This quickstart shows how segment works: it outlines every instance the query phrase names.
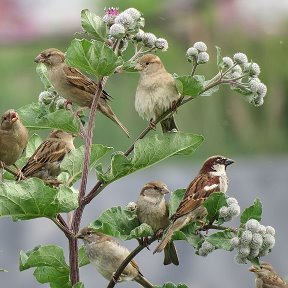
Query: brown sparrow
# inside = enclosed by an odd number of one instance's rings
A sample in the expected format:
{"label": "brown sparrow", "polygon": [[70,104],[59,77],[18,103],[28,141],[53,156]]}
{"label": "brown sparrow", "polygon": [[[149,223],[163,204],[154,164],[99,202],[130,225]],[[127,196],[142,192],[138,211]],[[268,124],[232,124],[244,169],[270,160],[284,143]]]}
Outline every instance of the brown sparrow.
{"label": "brown sparrow", "polygon": [[[153,54],[146,54],[140,58],[135,67],[140,73],[140,77],[136,91],[135,102],[135,108],[139,115],[150,122],[153,127],[153,122],[162,114],[174,105],[176,104],[180,97],[176,87],[175,80],[171,74],[167,72],[159,57]],[[173,115],[171,115],[161,121],[161,124],[163,132],[178,131]]]}
{"label": "brown sparrow", "polygon": [[197,176],[194,179],[187,188],[183,198],[178,207],[175,214],[170,217],[172,223],[169,227],[164,235],[162,240],[156,248],[154,252],[161,252],[170,240],[174,232],[179,230],[194,220],[204,218],[206,213],[206,208],[202,204],[212,193],[217,192],[226,193],[228,186],[228,179],[226,173],[227,166],[235,162],[233,160],[220,156],[212,156],[205,161]]}
{"label": "brown sparrow", "polygon": [[[68,66],[65,62],[65,54],[56,48],[50,48],[41,52],[35,59],[35,63],[44,63],[47,68],[47,77],[59,95],[67,99],[67,100],[75,103],[82,107],[91,107],[94,96],[98,85],[92,80],[75,68]],[[97,109],[107,117],[117,124],[127,135],[129,138],[129,132],[117,117],[108,104],[107,101],[110,97],[104,90],[98,104]]]}
{"label": "brown sparrow", "polygon": [[[83,240],[86,253],[90,261],[94,265],[96,269],[102,276],[108,280],[111,280],[114,276],[114,274],[118,268],[125,259],[130,253],[128,249],[120,244],[112,238],[104,234],[97,232],[93,229],[88,227],[84,227],[76,236],[76,237]],[[153,285],[146,279],[144,277],[140,271],[138,265],[133,259],[126,267],[119,278],[117,282],[130,281],[135,281],[145,288],[153,288]]]}
{"label": "brown sparrow", "polygon": [[73,142],[73,136],[69,133],[64,131],[58,130],[53,130],[48,136],[46,140],[38,147],[34,153],[28,160],[25,166],[21,170],[22,174],[25,178],[30,177],[36,177],[41,179],[46,180],[57,177],[60,172],[60,162],[64,159],[65,155],[75,148]]}
{"label": "brown sparrow", "polygon": [[0,162],[2,162],[2,166],[6,165],[9,166],[14,164],[19,159],[26,147],[28,142],[28,131],[26,127],[22,124],[18,115],[14,110],[8,110],[3,114],[1,118],[0,133]]}
{"label": "brown sparrow", "polygon": [[[150,225],[156,235],[163,232],[170,224],[169,215],[169,209],[164,197],[169,191],[165,183],[159,181],[156,181],[145,184],[141,191],[141,192],[136,204],[136,212],[140,223],[145,223]],[[166,246],[164,250],[164,266],[172,263],[179,266],[179,262],[176,249],[173,242],[171,240]]]}
{"label": "brown sparrow", "polygon": [[258,268],[253,266],[249,268],[249,271],[254,273],[256,276],[255,283],[255,287],[258,288],[288,288],[288,284],[279,276],[275,270],[272,265],[266,262],[261,262],[261,268]]}

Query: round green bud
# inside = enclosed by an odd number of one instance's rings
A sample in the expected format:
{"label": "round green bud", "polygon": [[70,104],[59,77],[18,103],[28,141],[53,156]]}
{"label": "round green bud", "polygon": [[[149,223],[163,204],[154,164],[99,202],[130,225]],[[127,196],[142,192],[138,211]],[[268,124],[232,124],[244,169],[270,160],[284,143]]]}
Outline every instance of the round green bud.
{"label": "round green bud", "polygon": [[203,42],[195,42],[193,45],[194,49],[195,48],[200,52],[206,52],[207,50],[207,45]]}
{"label": "round green bud", "polygon": [[224,206],[220,208],[219,211],[219,215],[221,218],[225,218],[229,216],[229,214],[228,207]]}
{"label": "round green bud", "polygon": [[134,20],[132,16],[127,13],[123,12],[121,13],[115,18],[115,22],[116,24],[120,24],[125,27],[130,27],[134,22]]}
{"label": "round green bud", "polygon": [[127,13],[128,14],[135,20],[136,20],[140,19],[141,15],[140,11],[134,8],[129,8],[125,10],[124,9],[123,13]]}
{"label": "round green bud", "polygon": [[245,257],[249,256],[250,252],[250,247],[248,246],[249,247],[244,247],[240,246],[238,251],[239,255],[243,258],[247,258]]}
{"label": "round green bud", "polygon": [[42,104],[46,105],[50,104],[53,100],[55,96],[53,93],[54,92],[47,91],[43,91],[39,94],[38,99],[39,103]]}
{"label": "round green bud", "polygon": [[252,239],[251,244],[250,242],[250,247],[253,249],[260,249],[261,245],[262,247],[263,240],[263,236],[262,238],[261,234],[257,233],[254,233]]}
{"label": "round green bud", "polygon": [[192,47],[190,47],[186,52],[186,56],[188,59],[192,59],[192,58],[197,56],[198,54],[198,50],[196,48]]}
{"label": "round green bud", "polygon": [[263,236],[266,232],[266,227],[264,225],[260,225],[259,228],[259,229],[258,233]]}
{"label": "round green bud", "polygon": [[259,76],[259,75],[261,71],[259,65],[256,63],[252,63],[250,69],[250,75],[255,76]]}
{"label": "round green bud", "polygon": [[263,237],[263,242],[262,247],[268,249],[272,249],[274,247],[275,243],[275,237],[270,234],[265,234]]}
{"label": "round green bud", "polygon": [[246,55],[247,54],[241,53],[235,53],[233,56],[234,61],[238,64],[242,65],[248,63],[248,59]]}
{"label": "round green bud", "polygon": [[206,52],[199,52],[197,58],[197,64],[204,64],[208,62],[209,60],[209,54]]}
{"label": "round green bud", "polygon": [[240,239],[237,237],[233,237],[230,241],[231,246],[234,248],[235,248],[239,247],[240,243]]}
{"label": "round green bud", "polygon": [[234,258],[235,262],[238,264],[246,264],[247,262],[247,261],[246,257],[242,257],[242,255],[238,254],[236,254]]}
{"label": "round green bud", "polygon": [[115,23],[116,24],[114,24],[110,27],[109,32],[110,36],[115,38],[118,39],[122,39],[125,34],[125,27],[123,25]]}
{"label": "round green bud", "polygon": [[209,254],[201,247],[198,252],[198,255],[204,257],[205,257]]}
{"label": "round green bud", "polygon": [[57,110],[62,109],[66,108],[65,107],[65,102],[66,104],[67,100],[61,97],[60,96],[58,100],[57,98],[56,104],[56,108]]}
{"label": "round green bud", "polygon": [[259,83],[257,91],[257,95],[258,95],[263,98],[266,96],[267,92],[267,86],[263,83]]}
{"label": "round green bud", "polygon": [[143,40],[145,33],[143,30],[139,29],[139,31],[134,35],[133,40],[136,40],[138,42],[144,41]]}
{"label": "round green bud", "polygon": [[163,51],[166,51],[168,48],[168,43],[166,39],[162,38],[158,38],[155,42],[155,46],[158,50],[159,49]]}
{"label": "round green bud", "polygon": [[224,64],[224,67],[227,68],[231,68],[233,65],[234,64],[232,59],[229,57],[223,57],[222,60]]}
{"label": "round green bud", "polygon": [[230,204],[228,207],[228,211],[229,213],[232,217],[236,217],[240,215],[240,210],[241,212],[240,205],[239,207],[238,203],[232,203],[234,204]]}
{"label": "round green bud", "polygon": [[254,233],[258,232],[259,231],[259,227],[260,225],[258,221],[254,219],[251,219],[247,221],[245,225],[246,229]]}
{"label": "round green bud", "polygon": [[143,42],[145,45],[146,46],[150,48],[153,48],[155,45],[155,41],[156,43],[157,37],[152,33],[145,33],[143,37]]}
{"label": "round green bud", "polygon": [[275,232],[276,233],[274,228],[271,226],[266,226],[266,233],[271,235],[274,236],[275,236]]}
{"label": "round green bud", "polygon": [[215,246],[209,242],[208,241],[204,241],[202,244],[201,248],[208,254],[214,251],[215,250]]}
{"label": "round green bud", "polygon": [[253,234],[252,232],[248,230],[244,230],[241,235],[240,240],[241,246],[249,246],[252,240]]}
{"label": "round green bud", "polygon": [[232,204],[238,204],[238,202],[236,198],[230,197],[229,198],[228,197],[226,201],[228,206],[230,206]]}

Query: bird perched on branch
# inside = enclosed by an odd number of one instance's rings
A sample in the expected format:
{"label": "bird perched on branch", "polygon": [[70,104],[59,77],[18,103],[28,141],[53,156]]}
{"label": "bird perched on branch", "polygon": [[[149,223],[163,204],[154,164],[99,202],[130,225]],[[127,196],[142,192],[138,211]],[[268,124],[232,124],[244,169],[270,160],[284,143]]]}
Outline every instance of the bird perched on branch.
{"label": "bird perched on branch", "polygon": [[174,232],[179,230],[194,220],[203,219],[207,213],[206,209],[202,204],[212,193],[219,192],[226,193],[228,186],[228,179],[226,173],[227,166],[235,162],[234,161],[222,156],[212,156],[205,161],[197,176],[194,179],[187,188],[183,198],[178,207],[174,215],[170,218],[172,222],[163,236],[162,240],[156,248],[154,252],[161,252],[169,242]]}
{"label": "bird perched on branch", "polygon": [[0,168],[6,166],[14,165],[16,161],[20,158],[27,145],[28,141],[28,131],[26,127],[22,123],[18,115],[14,110],[10,109],[3,114],[1,118],[0,133]]}
{"label": "bird perched on branch", "polygon": [[249,268],[249,271],[254,273],[256,277],[255,282],[255,288],[288,288],[288,284],[279,276],[275,270],[272,265],[266,262],[261,262],[261,267],[259,268],[253,266]]}
{"label": "bird perched on branch", "polygon": [[[90,108],[98,85],[92,80],[75,68],[68,66],[65,62],[65,54],[56,48],[50,48],[41,52],[35,59],[35,63],[44,63],[47,68],[47,77],[59,95],[74,103],[78,104],[81,107],[86,107]],[[100,97],[100,99],[97,108],[100,112],[117,124],[126,134],[129,138],[129,133],[125,126],[120,121],[107,103],[110,97],[104,90]]]}
{"label": "bird perched on branch", "polygon": [[[130,253],[128,249],[120,244],[112,238],[104,234],[97,232],[93,229],[88,227],[84,227],[76,236],[76,237],[83,240],[86,253],[91,263],[95,266],[97,271],[105,278],[110,281],[114,276],[114,274],[119,267],[125,259]],[[153,288],[154,286],[142,275],[136,262],[133,259],[125,268],[122,273],[117,282],[130,281],[135,281],[145,288]]]}
{"label": "bird perched on branch", "polygon": [[[140,73],[140,77],[136,91],[135,102],[135,109],[141,117],[149,121],[151,126],[155,126],[153,122],[154,121],[167,110],[174,107],[181,97],[176,87],[175,80],[171,74],[167,72],[159,57],[153,54],[146,54],[140,58],[135,67]],[[178,131],[172,112],[172,113],[160,122],[163,132]]]}
{"label": "bird perched on branch", "polygon": [[[156,181],[145,184],[141,191],[141,192],[136,204],[136,212],[140,223],[145,223],[151,226],[155,234],[160,236],[163,232],[170,224],[169,215],[169,210],[168,205],[164,197],[169,191],[166,184],[160,181]],[[164,250],[164,266],[172,263],[179,266],[179,262],[176,249],[174,244],[171,240],[166,246]]]}
{"label": "bird perched on branch", "polygon": [[75,149],[73,142],[73,137],[70,133],[60,130],[53,130],[48,136],[46,140],[38,147],[34,153],[28,160],[26,164],[21,170],[22,174],[21,177],[27,178],[28,177],[36,177],[44,180],[48,180],[54,178],[58,176],[60,172],[60,164],[68,152],[69,153],[72,149]]}

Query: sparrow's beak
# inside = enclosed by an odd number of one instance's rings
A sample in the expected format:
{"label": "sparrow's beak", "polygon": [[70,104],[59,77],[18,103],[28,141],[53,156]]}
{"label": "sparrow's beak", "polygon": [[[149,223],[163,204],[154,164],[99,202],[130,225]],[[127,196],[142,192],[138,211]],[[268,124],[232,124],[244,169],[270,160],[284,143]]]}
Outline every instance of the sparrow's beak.
{"label": "sparrow's beak", "polygon": [[166,186],[162,188],[161,193],[164,195],[171,192],[170,191]]}
{"label": "sparrow's beak", "polygon": [[258,270],[256,267],[252,266],[248,269],[248,271],[253,272],[257,272]]}
{"label": "sparrow's beak", "polygon": [[226,159],[224,164],[226,165],[224,166],[227,166],[235,162],[234,160],[228,158]]}
{"label": "sparrow's beak", "polygon": [[143,70],[143,66],[139,63],[138,62],[135,66],[135,69],[139,71]]}
{"label": "sparrow's beak", "polygon": [[10,118],[13,123],[17,121],[18,119],[18,115],[15,113],[10,113]]}
{"label": "sparrow's beak", "polygon": [[80,239],[84,239],[84,237],[81,233],[81,232],[77,233],[75,236],[75,238]]}
{"label": "sparrow's beak", "polygon": [[33,60],[37,63],[43,63],[45,60],[45,58],[40,54]]}

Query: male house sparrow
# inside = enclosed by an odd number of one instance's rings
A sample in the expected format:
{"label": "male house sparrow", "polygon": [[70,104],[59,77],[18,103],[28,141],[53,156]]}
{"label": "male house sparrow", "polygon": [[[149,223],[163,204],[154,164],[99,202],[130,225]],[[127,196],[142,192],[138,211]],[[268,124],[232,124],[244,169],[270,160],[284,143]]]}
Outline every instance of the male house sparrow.
{"label": "male house sparrow", "polygon": [[[50,48],[41,52],[35,59],[35,63],[44,63],[47,68],[47,77],[59,95],[65,98],[69,101],[74,102],[82,107],[91,107],[94,96],[98,85],[92,80],[75,68],[68,66],[65,62],[65,54],[56,48]],[[116,116],[107,102],[110,96],[104,91],[103,91],[98,104],[97,109],[107,117],[117,124],[127,135],[129,138],[129,132]]]}
{"label": "male house sparrow", "polygon": [[73,138],[71,134],[67,132],[60,130],[53,130],[48,136],[46,140],[38,147],[34,153],[28,160],[25,166],[21,170],[22,174],[25,178],[30,177],[36,177],[41,179],[46,180],[57,177],[60,172],[60,164],[68,152],[69,153],[72,149],[75,149],[73,142]]}
{"label": "male house sparrow", "polygon": [[26,127],[22,124],[18,115],[15,111],[11,109],[5,112],[1,118],[0,133],[0,162],[1,162],[8,166],[13,165],[19,159],[28,143],[28,131]]}
{"label": "male house sparrow", "polygon": [[[149,121],[153,126],[153,121],[170,108],[179,100],[180,96],[176,87],[175,80],[172,75],[167,72],[163,64],[158,56],[151,54],[146,54],[140,58],[135,67],[140,73],[140,77],[136,91],[135,102],[135,108],[139,115]],[[161,121],[161,124],[163,132],[168,132],[174,130],[178,130],[172,114],[165,119]]]}
{"label": "male house sparrow", "polygon": [[279,276],[275,270],[272,265],[266,262],[261,262],[261,268],[258,268],[253,266],[249,268],[249,271],[254,273],[256,276],[255,283],[255,287],[258,288],[288,288],[288,284]]}
{"label": "male house sparrow", "polygon": [[[110,237],[104,234],[97,232],[93,229],[88,227],[84,227],[76,236],[78,238],[83,239],[86,253],[90,261],[94,265],[96,269],[102,276],[108,280],[112,279],[116,271],[121,264],[130,253],[126,247],[122,246],[116,241]],[[133,259],[126,267],[119,278],[117,282],[130,281],[135,281],[145,288],[152,288],[153,286],[141,273],[137,264]]]}
{"label": "male house sparrow", "polygon": [[212,156],[205,161],[197,176],[194,179],[187,188],[183,198],[178,207],[175,214],[171,216],[172,223],[169,227],[164,235],[162,240],[156,248],[154,252],[161,252],[170,240],[174,232],[181,229],[195,219],[201,219],[205,217],[207,212],[205,207],[201,204],[213,193],[218,192],[226,193],[228,186],[228,179],[226,173],[227,166],[233,163],[233,160],[220,156]]}
{"label": "male house sparrow", "polygon": [[[136,204],[136,212],[140,223],[145,223],[151,226],[155,234],[161,233],[170,225],[168,205],[166,202],[164,197],[166,193],[170,193],[165,183],[159,181],[155,181],[145,184],[141,191],[141,192]],[[171,240],[166,246],[164,250],[164,266],[172,263],[179,266],[179,262],[176,249],[173,242]]]}

